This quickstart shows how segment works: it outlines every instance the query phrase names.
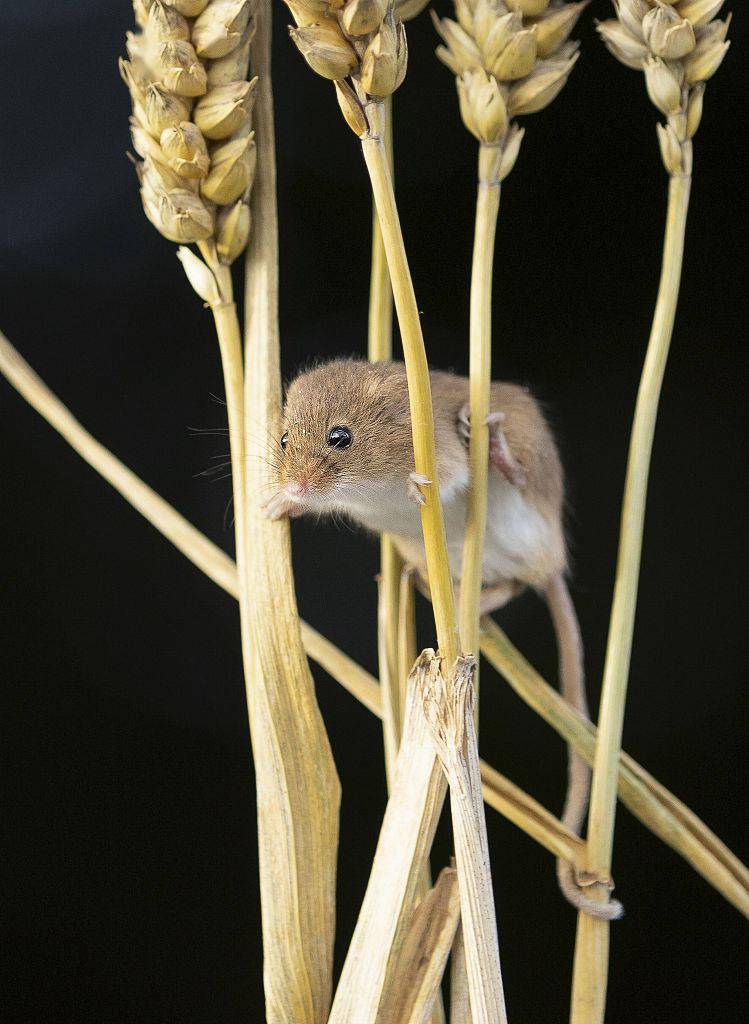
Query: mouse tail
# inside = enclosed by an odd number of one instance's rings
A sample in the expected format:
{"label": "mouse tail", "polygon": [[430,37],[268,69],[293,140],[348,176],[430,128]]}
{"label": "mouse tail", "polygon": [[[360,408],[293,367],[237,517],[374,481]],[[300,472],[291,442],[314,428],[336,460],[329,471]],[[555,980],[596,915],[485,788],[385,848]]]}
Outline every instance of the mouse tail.
{"label": "mouse tail", "polygon": [[[545,592],[557,642],[561,693],[567,702],[586,718],[590,719],[585,685],[582,637],[576,613],[563,573],[558,573],[550,581]],[[568,777],[566,799],[560,821],[575,834],[579,836],[587,813],[590,790],[591,772],[588,765],[572,746],[568,744]],[[623,907],[617,900],[610,900],[607,904],[598,903],[587,896],[576,879],[573,865],[562,859],[557,859],[557,877],[561,892],[573,906],[595,917],[611,920],[623,916]]]}

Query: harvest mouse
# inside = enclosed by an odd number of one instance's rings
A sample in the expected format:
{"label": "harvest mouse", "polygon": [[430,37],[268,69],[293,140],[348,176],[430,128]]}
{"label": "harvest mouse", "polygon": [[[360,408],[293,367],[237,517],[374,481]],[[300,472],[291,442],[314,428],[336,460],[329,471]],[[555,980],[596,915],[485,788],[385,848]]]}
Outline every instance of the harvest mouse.
{"label": "harvest mouse", "polygon": [[[278,466],[278,488],[265,506],[270,517],[341,513],[375,533],[389,533],[404,559],[428,581],[419,507],[426,481],[415,474],[406,370],[402,363],[373,363],[352,359],[329,362],[297,375],[287,390]],[[565,581],[567,559],[562,520],[564,489],[563,473],[555,441],[538,403],[524,387],[498,381],[491,385],[490,463],[481,609],[484,614],[499,608],[528,585],[545,594],[558,641],[562,695],[588,718],[583,672],[582,645],[578,623]],[[470,433],[468,380],[448,372],[430,372],[434,417],[437,465],[451,573],[459,586],[469,480],[468,442]],[[562,821],[578,834],[587,808],[591,772],[581,758],[570,749],[567,796]],[[571,903],[598,916],[619,916],[619,904],[600,905],[583,895],[567,862],[559,861],[557,870],[561,890]]]}

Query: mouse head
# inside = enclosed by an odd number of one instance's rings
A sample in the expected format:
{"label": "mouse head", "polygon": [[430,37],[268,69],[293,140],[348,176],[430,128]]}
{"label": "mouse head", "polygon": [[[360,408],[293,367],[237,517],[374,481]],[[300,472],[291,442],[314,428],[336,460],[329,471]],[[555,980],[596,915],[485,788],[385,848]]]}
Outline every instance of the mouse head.
{"label": "mouse head", "polygon": [[406,377],[401,364],[371,364],[356,360],[336,360],[300,374],[288,388],[284,411],[283,433],[280,438],[279,493],[291,506],[300,505],[299,511],[325,511],[343,509],[355,499],[366,499],[366,485],[393,476],[404,477],[413,461]]}

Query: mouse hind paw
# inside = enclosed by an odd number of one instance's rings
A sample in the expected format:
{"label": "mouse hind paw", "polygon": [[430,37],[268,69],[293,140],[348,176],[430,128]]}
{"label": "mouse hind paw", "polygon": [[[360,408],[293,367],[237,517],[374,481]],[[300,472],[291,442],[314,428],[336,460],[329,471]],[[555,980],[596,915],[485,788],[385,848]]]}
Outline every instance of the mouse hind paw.
{"label": "mouse hind paw", "polygon": [[[526,486],[526,476],[521,466],[513,456],[501,425],[505,422],[505,413],[499,410],[489,413],[484,422],[489,431],[489,452],[490,464],[500,471],[509,482],[520,489]],[[470,442],[471,427],[470,404],[466,402],[459,411],[457,425],[459,435],[467,447]]]}

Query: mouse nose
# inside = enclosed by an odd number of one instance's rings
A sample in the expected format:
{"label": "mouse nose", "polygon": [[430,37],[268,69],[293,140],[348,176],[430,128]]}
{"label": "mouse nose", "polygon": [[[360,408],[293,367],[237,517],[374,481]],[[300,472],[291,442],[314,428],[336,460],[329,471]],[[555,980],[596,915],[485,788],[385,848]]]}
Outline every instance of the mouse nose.
{"label": "mouse nose", "polygon": [[307,494],[309,490],[309,483],[305,480],[299,480],[297,481],[292,481],[288,482],[286,487],[287,491],[290,496],[300,498]]}

